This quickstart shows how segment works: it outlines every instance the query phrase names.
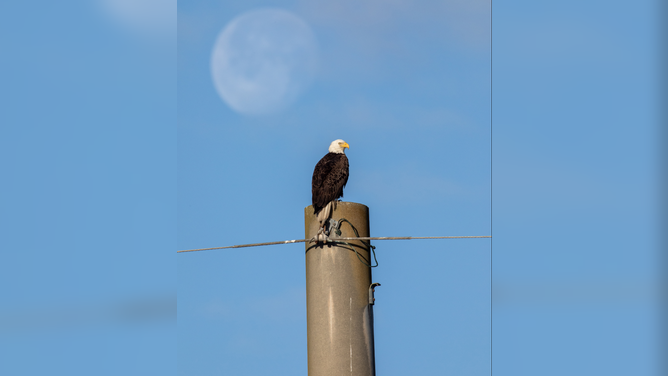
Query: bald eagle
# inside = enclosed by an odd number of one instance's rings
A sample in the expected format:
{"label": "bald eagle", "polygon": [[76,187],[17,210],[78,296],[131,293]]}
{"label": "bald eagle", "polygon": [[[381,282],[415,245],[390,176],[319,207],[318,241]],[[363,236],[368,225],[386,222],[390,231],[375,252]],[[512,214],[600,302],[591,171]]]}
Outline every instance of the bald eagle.
{"label": "bald eagle", "polygon": [[349,171],[349,162],[344,152],[345,148],[350,148],[346,142],[338,138],[330,144],[329,151],[316,165],[313,173],[312,182],[312,206],[319,222],[320,228],[318,234],[323,234],[328,235],[328,231],[325,228],[325,223],[330,216],[337,199],[343,196],[343,189],[348,181]]}

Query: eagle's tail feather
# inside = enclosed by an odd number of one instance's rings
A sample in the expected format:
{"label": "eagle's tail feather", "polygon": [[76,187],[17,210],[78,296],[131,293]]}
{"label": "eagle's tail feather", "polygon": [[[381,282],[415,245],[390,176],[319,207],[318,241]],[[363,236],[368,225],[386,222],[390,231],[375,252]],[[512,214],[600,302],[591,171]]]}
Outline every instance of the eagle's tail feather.
{"label": "eagle's tail feather", "polygon": [[324,228],[325,227],[325,223],[330,217],[332,213],[335,208],[336,202],[332,201],[323,207],[323,208],[317,215],[317,219],[319,223],[320,228]]}

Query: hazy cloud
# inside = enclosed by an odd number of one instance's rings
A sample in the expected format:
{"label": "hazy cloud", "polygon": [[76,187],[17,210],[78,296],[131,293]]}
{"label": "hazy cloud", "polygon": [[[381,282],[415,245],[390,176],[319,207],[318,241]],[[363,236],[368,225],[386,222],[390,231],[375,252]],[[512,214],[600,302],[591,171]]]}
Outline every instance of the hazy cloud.
{"label": "hazy cloud", "polygon": [[124,29],[133,33],[149,37],[157,37],[172,36],[176,29],[176,0],[100,0],[99,3],[104,13]]}
{"label": "hazy cloud", "polygon": [[263,320],[277,321],[294,320],[301,320],[305,314],[306,296],[304,287],[286,289],[277,294],[269,296],[253,296],[242,300],[238,299],[229,299],[218,297],[212,298],[203,308],[203,314],[209,318],[220,318],[228,320],[244,320],[250,317],[259,317]]}
{"label": "hazy cloud", "polygon": [[405,167],[399,167],[392,171],[371,171],[360,174],[356,183],[357,189],[364,191],[373,196],[384,200],[407,202],[412,202],[428,200],[431,201],[450,198],[454,196],[460,197],[470,193],[467,188],[445,178],[428,173],[424,173]]}

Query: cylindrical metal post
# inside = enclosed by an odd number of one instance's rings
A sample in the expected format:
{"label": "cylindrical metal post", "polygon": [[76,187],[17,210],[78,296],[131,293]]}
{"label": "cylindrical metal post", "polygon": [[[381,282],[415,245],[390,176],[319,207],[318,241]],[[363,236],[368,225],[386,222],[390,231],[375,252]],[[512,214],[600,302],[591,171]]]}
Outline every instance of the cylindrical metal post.
{"label": "cylindrical metal post", "polygon": [[[375,376],[375,366],[372,305],[370,305],[369,290],[371,283],[371,268],[363,263],[371,265],[371,259],[364,241],[345,241],[364,246],[355,248],[357,253],[348,246],[342,245],[306,243],[306,274],[308,369],[308,376],[338,376],[342,375]],[[369,237],[369,210],[365,205],[349,202],[338,202],[331,216],[335,220],[346,219],[358,230],[358,236],[346,222],[341,225],[341,237]],[[317,234],[319,226],[312,207],[305,207],[305,238],[309,239]],[[334,241],[337,236],[332,231],[330,238]]]}

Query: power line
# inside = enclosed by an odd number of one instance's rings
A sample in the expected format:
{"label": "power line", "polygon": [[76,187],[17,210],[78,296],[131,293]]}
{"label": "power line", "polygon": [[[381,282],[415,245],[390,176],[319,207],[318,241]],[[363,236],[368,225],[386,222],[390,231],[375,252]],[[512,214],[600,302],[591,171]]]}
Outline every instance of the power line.
{"label": "power line", "polygon": [[[436,236],[434,237],[344,237],[331,239],[332,241],[347,240],[412,240],[435,239],[456,239],[479,238],[491,238],[491,236]],[[179,253],[214,250],[222,249],[239,248],[262,246],[283,244],[302,243],[310,241],[312,239],[299,239],[297,240],[290,240],[260,243],[256,243],[219,247],[196,249],[182,250],[176,251]]]}

